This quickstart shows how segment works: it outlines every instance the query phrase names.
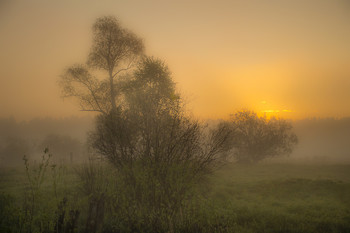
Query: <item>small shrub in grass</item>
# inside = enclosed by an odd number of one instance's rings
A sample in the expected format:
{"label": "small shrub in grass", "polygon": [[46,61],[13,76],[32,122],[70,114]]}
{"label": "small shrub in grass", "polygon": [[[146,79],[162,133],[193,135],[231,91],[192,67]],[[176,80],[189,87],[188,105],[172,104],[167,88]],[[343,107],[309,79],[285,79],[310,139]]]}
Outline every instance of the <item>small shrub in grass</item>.
{"label": "small shrub in grass", "polygon": [[108,211],[108,205],[112,196],[111,194],[113,189],[113,178],[115,177],[112,170],[105,164],[91,161],[90,159],[89,163],[86,164],[77,169],[77,173],[80,180],[79,192],[83,200],[82,205],[83,205],[82,209],[83,211],[82,215],[83,223],[82,229],[86,232],[99,232],[102,227],[103,222],[104,224],[105,215]]}
{"label": "small shrub in grass", "polygon": [[48,151],[48,149],[45,149],[41,161],[37,164],[30,164],[29,160],[24,155],[24,161],[26,172],[27,181],[23,195],[23,204],[18,213],[18,223],[20,231],[18,232],[43,232],[47,233],[54,232],[74,232],[77,224],[77,219],[79,216],[79,210],[70,208],[69,198],[63,187],[61,187],[62,169],[54,164],[52,164],[50,160],[52,156]]}

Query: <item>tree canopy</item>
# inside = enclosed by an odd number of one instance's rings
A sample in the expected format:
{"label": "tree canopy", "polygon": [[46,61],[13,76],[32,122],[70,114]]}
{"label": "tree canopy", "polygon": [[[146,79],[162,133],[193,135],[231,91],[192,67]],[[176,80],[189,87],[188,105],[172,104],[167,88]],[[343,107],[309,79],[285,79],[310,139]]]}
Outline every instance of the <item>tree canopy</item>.
{"label": "tree canopy", "polygon": [[232,115],[230,120],[233,133],[233,140],[232,144],[234,148],[234,156],[238,162],[249,163],[254,163],[262,160],[266,158],[290,154],[298,141],[297,137],[292,130],[292,124],[283,119],[280,119],[275,117],[267,118],[266,115],[262,116],[258,116],[256,112],[247,110],[241,110]]}
{"label": "tree canopy", "polygon": [[[79,101],[82,111],[90,111],[99,112],[103,114],[108,114],[112,109],[114,112],[121,103],[116,103],[120,94],[117,83],[119,76],[134,67],[137,63],[139,58],[143,55],[144,47],[142,40],[129,30],[122,27],[116,18],[112,17],[102,17],[97,19],[93,27],[93,42],[86,64],[77,64],[69,67],[61,77],[60,83],[64,97],[74,97]],[[95,69],[103,71],[104,76],[101,78],[98,72],[94,72]]]}

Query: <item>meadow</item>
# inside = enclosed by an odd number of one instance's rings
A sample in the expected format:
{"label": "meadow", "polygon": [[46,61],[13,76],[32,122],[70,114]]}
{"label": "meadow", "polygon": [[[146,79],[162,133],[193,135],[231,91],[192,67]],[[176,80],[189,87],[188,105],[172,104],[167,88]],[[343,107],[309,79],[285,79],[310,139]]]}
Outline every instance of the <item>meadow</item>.
{"label": "meadow", "polygon": [[[198,185],[188,209],[184,213],[183,221],[172,230],[176,232],[340,232],[350,232],[350,165],[332,164],[262,163],[254,165],[228,164],[222,167],[209,176],[206,181]],[[36,194],[37,201],[36,212],[32,222],[28,223],[28,215],[30,203],[30,189],[25,167],[9,168],[2,168],[0,176],[0,232],[28,232],[29,227],[35,232],[87,232],[86,227],[87,212],[88,208],[87,201],[89,197],[82,190],[82,184],[78,174],[80,165],[48,167],[42,185]],[[108,227],[108,218],[105,217],[102,226],[95,232],[142,232],[141,230],[122,227],[112,229]],[[162,232],[161,228],[157,229],[144,228],[144,232]],[[106,179],[109,179],[106,171]]]}

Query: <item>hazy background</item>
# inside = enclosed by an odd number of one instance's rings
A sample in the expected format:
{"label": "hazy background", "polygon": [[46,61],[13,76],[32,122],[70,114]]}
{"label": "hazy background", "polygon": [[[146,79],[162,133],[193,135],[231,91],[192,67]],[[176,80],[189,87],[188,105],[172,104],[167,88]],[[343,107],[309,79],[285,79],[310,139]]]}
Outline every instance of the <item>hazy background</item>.
{"label": "hazy background", "polygon": [[[79,111],[79,106],[72,100],[62,100],[57,81],[67,66],[77,63],[84,63],[89,51],[92,36],[91,27],[96,18],[105,15],[112,15],[118,18],[123,26],[131,30],[144,39],[147,54],[161,58],[168,64],[180,90],[188,102],[188,108],[197,119],[209,119],[226,118],[237,109],[246,108],[259,112],[291,119],[300,142],[291,158],[315,161],[349,161],[350,155],[350,104],[350,2],[345,0],[261,1],[206,1],[90,1],[0,0],[0,151],[2,162],[13,159],[11,154],[16,154],[15,161],[20,162],[24,153],[39,154],[45,146],[50,146],[55,154],[69,154],[73,151],[79,158],[85,151],[86,132],[93,128],[93,114]],[[55,148],[65,147],[66,151],[55,151]]]}
{"label": "hazy background", "polygon": [[121,21],[123,26],[129,28],[144,39],[148,54],[164,59],[169,66],[180,89],[189,101],[189,107],[197,118],[224,118],[237,109],[244,107],[259,111],[273,112],[283,117],[297,119],[308,117],[343,117],[350,116],[350,3],[345,0],[322,1],[322,0],[272,1],[211,1],[207,0],[195,1],[90,1],[0,0],[0,117],[14,116],[18,120],[29,120],[36,117],[48,117],[87,116],[70,100],[61,101],[57,80],[67,66],[84,62],[89,51],[91,40],[91,26],[97,17],[105,15],[114,15]]}

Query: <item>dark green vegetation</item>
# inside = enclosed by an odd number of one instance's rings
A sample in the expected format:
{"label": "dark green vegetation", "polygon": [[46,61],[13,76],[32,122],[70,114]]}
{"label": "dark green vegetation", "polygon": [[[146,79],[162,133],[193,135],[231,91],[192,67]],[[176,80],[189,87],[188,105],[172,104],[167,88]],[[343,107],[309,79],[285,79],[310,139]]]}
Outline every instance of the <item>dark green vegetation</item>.
{"label": "dark green vegetation", "polygon": [[[181,216],[173,223],[171,231],[176,232],[350,232],[350,165],[316,165],[294,164],[259,164],[252,166],[236,164],[230,164],[216,171],[204,184],[195,187],[191,194],[197,198],[181,200],[187,203],[181,211]],[[122,204],[131,202],[125,198],[136,198],[127,190],[123,190],[129,186],[116,182],[118,178],[110,166],[95,163],[82,167],[48,166],[42,183],[39,187],[34,185],[32,189],[24,168],[8,169],[1,169],[0,192],[0,213],[1,225],[0,232],[91,232],[95,230],[99,232],[168,232],[168,219],[164,218],[152,219],[151,213],[155,211],[156,206],[143,206],[143,208]],[[39,174],[37,170],[31,173],[33,179]],[[169,213],[160,213],[159,216],[167,217]],[[140,173],[140,178],[148,179],[144,174]],[[150,196],[146,193],[138,193],[144,197]],[[32,202],[33,192],[36,199]],[[106,201],[103,205],[102,199]]]}

